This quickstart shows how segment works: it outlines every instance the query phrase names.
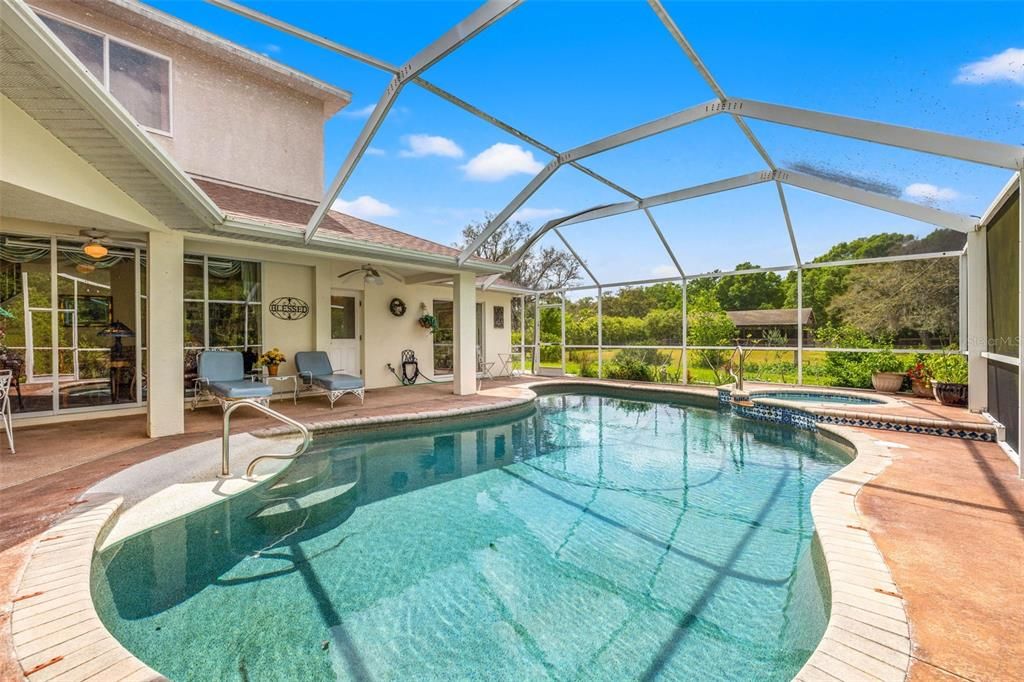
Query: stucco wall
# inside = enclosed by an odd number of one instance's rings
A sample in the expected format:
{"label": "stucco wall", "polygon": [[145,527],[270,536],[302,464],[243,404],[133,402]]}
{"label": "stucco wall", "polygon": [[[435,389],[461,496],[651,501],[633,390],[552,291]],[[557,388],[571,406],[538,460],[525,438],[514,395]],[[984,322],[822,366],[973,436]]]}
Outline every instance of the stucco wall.
{"label": "stucco wall", "polygon": [[[263,341],[265,350],[277,346],[289,360],[280,370],[282,374],[294,374],[296,370],[294,363],[295,352],[310,350],[316,347],[315,312],[312,307],[315,299],[315,267],[268,261],[263,263],[262,272],[263,291],[262,302]],[[281,296],[289,296],[301,299],[311,306],[311,314],[300,320],[283,320],[272,315],[269,310],[270,301]],[[272,384],[277,392],[292,389],[291,383],[286,382]]]}
{"label": "stucco wall", "polygon": [[186,171],[280,193],[319,200],[322,191],[324,106],[322,102],[240,70],[160,37],[145,33],[124,23],[61,0],[33,0],[32,6],[168,57],[172,60],[172,136],[149,133]]}
{"label": "stucco wall", "polygon": [[[383,285],[365,287],[357,275],[341,281],[337,276],[364,263],[360,262],[311,258],[306,254],[292,253],[233,243],[186,240],[186,253],[231,257],[263,262],[263,340],[266,347],[279,346],[290,361],[281,371],[291,373],[294,353],[299,350],[326,350],[330,342],[330,317],[329,304],[332,288],[363,291],[362,328],[364,337],[362,359],[363,373],[368,389],[398,385],[396,379],[386,368],[387,362],[399,368],[402,349],[413,349],[416,353],[423,373],[433,379],[433,348],[431,335],[415,322],[421,314],[421,302],[431,309],[434,300],[452,300],[451,286],[404,285],[387,276]],[[489,362],[494,362],[494,372],[500,368],[498,354],[511,351],[511,295],[477,290],[478,300],[484,301],[485,329],[485,351]],[[302,320],[288,322],[277,320],[268,311],[269,302],[282,295],[300,298],[310,304],[310,314]],[[493,305],[505,305],[505,330],[493,329]],[[389,302],[397,296],[407,304],[407,313],[399,319],[389,312]]]}

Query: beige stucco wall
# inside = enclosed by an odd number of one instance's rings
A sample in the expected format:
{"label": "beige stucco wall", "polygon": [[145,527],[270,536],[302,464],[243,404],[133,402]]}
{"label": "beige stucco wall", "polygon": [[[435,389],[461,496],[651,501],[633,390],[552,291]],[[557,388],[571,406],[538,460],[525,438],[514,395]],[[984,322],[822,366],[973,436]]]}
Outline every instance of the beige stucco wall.
{"label": "beige stucco wall", "polygon": [[186,171],[280,193],[319,200],[323,182],[323,136],[324,106],[322,102],[240,70],[160,37],[145,33],[124,23],[61,0],[33,0],[32,6],[168,57],[172,60],[172,136],[149,133]]}
{"label": "beige stucco wall", "polygon": [[[398,385],[386,367],[387,362],[399,368],[402,349],[415,350],[423,373],[432,378],[433,358],[432,336],[415,322],[421,314],[421,304],[432,310],[433,300],[452,300],[451,286],[405,285],[387,276],[383,285],[365,287],[357,275],[342,281],[337,276],[364,263],[313,257],[304,254],[227,242],[212,242],[186,239],[185,253],[248,259],[263,262],[263,338],[265,347],[278,346],[288,357],[289,364],[281,370],[286,373],[293,372],[294,352],[301,350],[326,350],[330,342],[330,296],[333,288],[363,291],[362,328],[364,338],[362,358],[363,373],[368,389]],[[511,296],[497,292],[476,290],[477,299],[484,302],[485,353],[489,362],[494,362],[494,372],[501,366],[497,354],[511,351]],[[269,302],[284,295],[302,299],[310,305],[310,314],[302,320],[281,321],[271,315],[268,309]],[[389,313],[389,302],[397,296],[407,304],[407,313],[399,319]],[[505,305],[505,330],[493,329],[493,305]]]}
{"label": "beige stucco wall", "polygon": [[[279,348],[288,359],[279,372],[290,375],[295,373],[294,356],[296,352],[310,350],[316,348],[316,315],[313,306],[315,299],[315,267],[266,261],[262,268],[263,297],[263,313],[262,317],[264,350],[274,347]],[[283,320],[269,313],[269,303],[280,296],[289,296],[303,300],[311,306],[311,313],[301,320]],[[274,389],[278,392],[292,389],[291,383],[275,382]]]}

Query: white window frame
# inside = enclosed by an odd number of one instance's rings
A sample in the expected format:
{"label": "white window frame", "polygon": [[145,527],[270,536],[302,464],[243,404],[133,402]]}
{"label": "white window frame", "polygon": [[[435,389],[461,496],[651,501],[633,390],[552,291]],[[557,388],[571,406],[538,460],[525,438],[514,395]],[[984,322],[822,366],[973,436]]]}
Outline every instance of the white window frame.
{"label": "white window frame", "polygon": [[110,69],[109,46],[111,40],[119,44],[166,61],[168,65],[168,130],[148,126],[136,121],[139,126],[148,132],[167,137],[173,137],[174,125],[174,72],[173,59],[169,56],[141,46],[135,43],[118,37],[114,37],[106,33],[53,13],[33,7],[33,11],[38,14],[93,35],[103,40],[103,76],[101,84],[106,91],[112,95],[110,88]]}
{"label": "white window frame", "polygon": [[[264,262],[247,259],[204,254],[186,253],[183,259],[201,259],[203,274],[203,298],[193,298],[183,297],[182,314],[184,318],[184,303],[202,303],[203,317],[203,347],[183,345],[184,351],[195,350],[210,350],[210,303],[217,303],[250,306],[259,306],[261,319],[260,332],[260,342],[256,344],[247,344],[228,346],[216,346],[215,348],[240,351],[249,348],[261,353],[264,346],[263,329],[263,316]],[[238,300],[211,299],[209,292],[209,261],[212,257],[215,260],[227,260],[254,263],[260,266],[259,300],[249,302]]]}

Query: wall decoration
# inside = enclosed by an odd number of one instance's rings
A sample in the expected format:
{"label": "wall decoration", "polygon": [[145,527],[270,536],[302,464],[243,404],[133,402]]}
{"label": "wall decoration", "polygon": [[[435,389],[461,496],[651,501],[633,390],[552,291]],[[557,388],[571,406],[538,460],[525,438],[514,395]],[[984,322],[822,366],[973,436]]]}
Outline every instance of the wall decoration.
{"label": "wall decoration", "polygon": [[504,329],[505,324],[504,321],[504,306],[497,306],[493,306],[493,327],[496,329]]}
{"label": "wall decoration", "polygon": [[406,303],[399,298],[393,298],[389,304],[389,310],[391,314],[397,317],[403,317],[407,310]]}
{"label": "wall decoration", "polygon": [[304,301],[300,299],[292,297],[280,297],[273,300],[269,305],[269,312],[277,318],[285,320],[297,320],[305,318],[308,314],[309,310],[308,304]]}

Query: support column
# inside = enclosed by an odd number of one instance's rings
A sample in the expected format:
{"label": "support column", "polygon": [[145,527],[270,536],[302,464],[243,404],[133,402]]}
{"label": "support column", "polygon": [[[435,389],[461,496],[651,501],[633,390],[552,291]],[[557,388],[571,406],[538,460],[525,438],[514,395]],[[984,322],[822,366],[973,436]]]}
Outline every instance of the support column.
{"label": "support column", "polygon": [[798,266],[797,273],[797,348],[796,354],[797,376],[797,385],[803,385],[803,355],[804,339],[803,316],[803,268]]}
{"label": "support column", "polygon": [[151,232],[148,237],[147,326],[148,356],[146,366],[148,374],[148,397],[147,428],[150,438],[184,433],[183,320],[183,236],[179,233],[165,233]]}
{"label": "support column", "polygon": [[453,302],[454,324],[453,335],[454,347],[453,368],[454,372],[453,391],[454,395],[473,395],[476,391],[476,375],[477,371],[476,352],[476,295],[475,276],[471,273],[458,273],[453,278]]}
{"label": "support column", "polygon": [[967,347],[969,398],[968,408],[973,412],[981,412],[987,408],[987,362],[982,353],[988,351],[987,302],[987,249],[985,228],[981,228],[968,233],[967,242],[967,317]]}

